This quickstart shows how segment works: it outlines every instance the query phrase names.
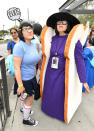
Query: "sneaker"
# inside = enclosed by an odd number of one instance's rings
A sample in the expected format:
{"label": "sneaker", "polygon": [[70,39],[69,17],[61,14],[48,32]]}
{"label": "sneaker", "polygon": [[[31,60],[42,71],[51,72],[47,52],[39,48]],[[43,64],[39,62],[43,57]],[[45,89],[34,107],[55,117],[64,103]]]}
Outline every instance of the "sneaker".
{"label": "sneaker", "polygon": [[28,120],[24,120],[23,118],[23,124],[28,125],[34,126],[34,127],[38,125],[38,121],[36,120],[34,120],[30,118]]}
{"label": "sneaker", "polygon": [[[32,110],[30,110],[30,115],[33,115],[34,113],[34,111]],[[20,112],[23,113],[23,109],[20,109]]]}

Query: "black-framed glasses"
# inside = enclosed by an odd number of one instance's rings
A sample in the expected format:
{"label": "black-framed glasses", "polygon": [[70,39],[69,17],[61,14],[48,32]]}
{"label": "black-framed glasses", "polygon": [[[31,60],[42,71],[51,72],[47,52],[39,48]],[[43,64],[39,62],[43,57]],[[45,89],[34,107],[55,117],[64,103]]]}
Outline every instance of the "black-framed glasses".
{"label": "black-framed glasses", "polygon": [[67,25],[68,24],[67,21],[59,21],[58,20],[57,25]]}
{"label": "black-framed glasses", "polygon": [[22,31],[27,32],[33,32],[33,29],[31,28],[22,28]]}

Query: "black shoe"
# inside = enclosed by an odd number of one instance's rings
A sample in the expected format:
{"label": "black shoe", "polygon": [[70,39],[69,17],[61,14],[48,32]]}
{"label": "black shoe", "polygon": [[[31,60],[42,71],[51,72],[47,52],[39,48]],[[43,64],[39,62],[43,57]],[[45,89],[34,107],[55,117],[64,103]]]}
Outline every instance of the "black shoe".
{"label": "black shoe", "polygon": [[38,121],[34,120],[33,121],[30,117],[28,120],[24,120],[23,118],[23,124],[27,125],[36,126],[38,125]]}

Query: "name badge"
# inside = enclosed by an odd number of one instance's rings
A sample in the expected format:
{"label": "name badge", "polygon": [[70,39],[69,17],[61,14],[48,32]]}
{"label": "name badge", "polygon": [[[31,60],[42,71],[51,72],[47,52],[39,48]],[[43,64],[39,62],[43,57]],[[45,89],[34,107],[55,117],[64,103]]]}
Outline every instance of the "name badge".
{"label": "name badge", "polygon": [[53,57],[52,60],[51,68],[58,69],[58,66],[59,58],[55,57]]}

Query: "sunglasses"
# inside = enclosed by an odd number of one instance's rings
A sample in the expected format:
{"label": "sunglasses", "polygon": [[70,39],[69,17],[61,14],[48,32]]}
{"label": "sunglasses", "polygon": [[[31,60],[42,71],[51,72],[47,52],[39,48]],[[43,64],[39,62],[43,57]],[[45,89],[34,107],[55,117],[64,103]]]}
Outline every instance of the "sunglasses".
{"label": "sunglasses", "polygon": [[94,32],[94,29],[91,31]]}
{"label": "sunglasses", "polygon": [[16,34],[18,32],[11,32],[11,34]]}
{"label": "sunglasses", "polygon": [[57,25],[67,25],[68,24],[67,21],[59,21],[58,20]]}

